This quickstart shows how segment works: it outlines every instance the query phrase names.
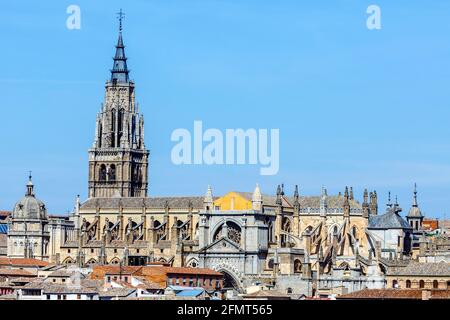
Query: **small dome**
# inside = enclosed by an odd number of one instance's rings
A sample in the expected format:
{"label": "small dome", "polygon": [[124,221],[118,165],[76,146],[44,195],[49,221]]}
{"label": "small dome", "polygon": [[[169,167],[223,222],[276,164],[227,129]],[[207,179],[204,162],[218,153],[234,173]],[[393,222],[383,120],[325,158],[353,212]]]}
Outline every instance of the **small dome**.
{"label": "small dome", "polygon": [[33,190],[34,187],[30,176],[29,182],[27,184],[27,192],[25,196],[20,200],[16,204],[13,210],[11,217],[13,219],[48,219],[47,215],[47,211],[44,203],[40,200],[35,197]]}

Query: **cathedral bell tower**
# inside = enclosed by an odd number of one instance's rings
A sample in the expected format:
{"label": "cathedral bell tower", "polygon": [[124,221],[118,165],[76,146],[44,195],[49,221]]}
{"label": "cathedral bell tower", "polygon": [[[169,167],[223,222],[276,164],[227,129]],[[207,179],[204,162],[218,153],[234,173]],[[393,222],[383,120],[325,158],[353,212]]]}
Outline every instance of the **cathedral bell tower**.
{"label": "cathedral bell tower", "polygon": [[148,165],[149,151],[145,149],[144,138],[144,120],[143,115],[139,113],[138,106],[135,101],[135,83],[129,79],[129,74],[122,36],[122,24],[123,14],[120,10],[119,17],[120,22],[118,39],[110,80],[106,81],[104,102],[97,116],[94,142],[92,147],[89,151],[89,187],[88,194],[89,198],[100,197],[146,197],[148,185]]}

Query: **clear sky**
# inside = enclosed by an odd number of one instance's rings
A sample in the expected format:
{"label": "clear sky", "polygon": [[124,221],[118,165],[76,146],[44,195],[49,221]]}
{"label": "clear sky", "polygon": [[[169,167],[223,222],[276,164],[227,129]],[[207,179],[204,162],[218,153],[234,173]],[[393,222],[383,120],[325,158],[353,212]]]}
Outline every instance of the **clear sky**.
{"label": "clear sky", "polygon": [[[51,213],[64,213],[73,208],[75,196],[79,193],[84,200],[87,194],[87,150],[93,142],[96,115],[104,96],[104,82],[109,76],[118,26],[115,13],[121,8],[125,11],[124,34],[128,64],[137,87],[137,99],[145,116],[146,144],[151,149],[149,195],[202,195],[210,183],[216,196],[232,190],[251,192],[258,181],[264,193],[275,193],[277,183],[285,183],[288,195],[297,183],[303,195],[318,194],[323,184],[335,195],[347,185],[354,187],[356,197],[361,198],[364,187],[378,192],[380,209],[384,210],[388,190],[397,196],[405,212],[411,206],[413,183],[418,183],[419,205],[429,217],[442,217],[450,211],[450,0],[386,1],[343,0],[329,1],[277,1],[249,0],[31,1],[18,0],[3,3],[0,13],[1,57],[0,87],[2,111],[0,161],[0,209],[10,210],[24,193],[28,170],[32,170],[38,198],[44,200]],[[194,120],[202,120],[206,128],[280,128],[280,170],[277,176],[265,177],[259,175],[259,166],[174,166],[170,159],[172,131],[178,128],[192,129]],[[366,29],[366,9],[371,3],[381,6],[382,30]],[[81,7],[81,30],[66,29],[67,8],[71,3]]]}

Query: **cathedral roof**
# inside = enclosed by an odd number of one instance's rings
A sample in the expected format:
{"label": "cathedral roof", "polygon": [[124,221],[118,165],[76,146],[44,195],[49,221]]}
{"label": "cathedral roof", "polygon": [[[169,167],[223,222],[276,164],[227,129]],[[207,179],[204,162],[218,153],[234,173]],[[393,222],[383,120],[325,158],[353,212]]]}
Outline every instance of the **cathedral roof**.
{"label": "cathedral roof", "polygon": [[[319,208],[320,204],[321,196],[299,196],[300,206],[304,208]],[[327,196],[327,206],[330,208],[342,208],[344,204],[344,197],[340,196]],[[269,195],[263,195],[263,204],[271,206],[271,205],[275,206],[277,197]],[[292,207],[295,199],[292,197],[283,196],[283,206]],[[360,209],[362,208],[361,204],[355,200],[349,200],[351,208]],[[247,192],[236,192],[251,201],[253,193]]]}
{"label": "cathedral roof", "polygon": [[[121,207],[126,208],[141,208],[145,205],[146,208],[163,209],[168,204],[169,208],[176,209],[188,209],[191,202],[193,210],[202,210],[204,206],[204,197],[188,196],[185,197],[149,197],[145,198],[139,197],[96,198],[91,198],[82,203],[81,209],[94,209],[97,207],[105,209],[113,209]],[[304,208],[320,208],[320,196],[300,196],[299,198],[300,206]],[[340,196],[327,196],[327,203],[329,208],[342,208],[344,204],[344,197]],[[266,195],[262,195],[264,205],[272,206],[276,206],[276,196]],[[295,198],[283,196],[283,206],[288,207],[292,207]],[[251,201],[253,196],[253,192],[235,192],[238,194]],[[349,200],[352,209],[361,209],[361,204],[355,200]],[[219,197],[214,197],[215,201]]]}
{"label": "cathedral roof", "polygon": [[30,175],[27,185],[27,191],[24,197],[17,202],[13,210],[11,217],[13,219],[48,219],[47,212],[45,205],[42,201],[36,198],[34,192],[34,187]]}
{"label": "cathedral roof", "polygon": [[203,209],[203,197],[149,197],[145,198],[129,197],[123,197],[121,198],[91,198],[82,203],[81,209],[94,209],[98,207],[103,209],[108,208],[114,209],[119,207],[128,208],[141,208],[145,206],[147,208],[161,209],[165,208],[167,203],[169,208],[180,209],[190,208],[189,207],[191,203],[192,208],[198,210]]}
{"label": "cathedral roof", "polygon": [[411,229],[410,225],[402,218],[396,210],[388,210],[388,212],[382,215],[376,216],[369,216],[369,224],[368,228],[371,229]]}

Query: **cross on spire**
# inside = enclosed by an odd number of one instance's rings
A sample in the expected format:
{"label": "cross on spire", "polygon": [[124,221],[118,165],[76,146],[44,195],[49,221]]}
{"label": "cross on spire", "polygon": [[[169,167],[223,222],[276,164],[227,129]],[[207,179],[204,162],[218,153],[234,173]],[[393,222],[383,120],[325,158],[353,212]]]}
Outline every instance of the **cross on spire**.
{"label": "cross on spire", "polygon": [[122,29],[122,22],[125,17],[125,13],[124,13],[121,8],[120,10],[117,14],[119,21],[119,30],[121,33]]}

